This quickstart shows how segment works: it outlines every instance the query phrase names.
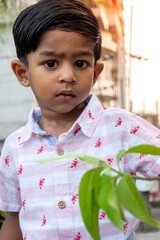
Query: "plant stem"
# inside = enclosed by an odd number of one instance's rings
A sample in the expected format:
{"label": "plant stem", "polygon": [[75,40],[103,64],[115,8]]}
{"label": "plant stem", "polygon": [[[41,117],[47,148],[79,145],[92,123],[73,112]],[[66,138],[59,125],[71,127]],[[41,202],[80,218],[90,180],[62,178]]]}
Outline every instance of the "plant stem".
{"label": "plant stem", "polygon": [[131,175],[131,176],[133,179],[144,180],[151,181],[156,180],[160,180],[160,176],[154,177],[140,177],[135,175]]}
{"label": "plant stem", "polygon": [[[160,180],[160,176],[154,177],[142,177],[135,175],[131,175],[132,179],[141,180],[152,181],[156,180]],[[119,175],[119,177],[125,176],[123,175],[126,175],[112,168],[110,169],[115,172]]]}

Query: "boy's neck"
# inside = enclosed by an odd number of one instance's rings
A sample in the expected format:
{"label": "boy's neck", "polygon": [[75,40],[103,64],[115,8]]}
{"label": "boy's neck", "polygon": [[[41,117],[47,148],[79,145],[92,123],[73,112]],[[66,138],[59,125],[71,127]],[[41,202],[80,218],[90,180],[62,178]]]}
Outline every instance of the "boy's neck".
{"label": "boy's neck", "polygon": [[55,136],[58,139],[59,136],[69,130],[80,115],[86,106],[85,103],[81,103],[76,109],[76,111],[68,113],[56,113],[47,110],[41,109],[42,113],[42,115],[39,121],[38,122],[41,128],[48,133]]}

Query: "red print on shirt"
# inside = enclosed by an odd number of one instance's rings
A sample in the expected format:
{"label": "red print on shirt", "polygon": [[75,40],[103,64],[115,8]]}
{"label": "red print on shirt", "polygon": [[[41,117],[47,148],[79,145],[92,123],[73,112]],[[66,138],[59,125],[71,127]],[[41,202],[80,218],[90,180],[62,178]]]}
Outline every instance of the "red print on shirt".
{"label": "red print on shirt", "polygon": [[23,170],[23,168],[21,164],[18,170],[18,175],[21,175]]}
{"label": "red print on shirt", "polygon": [[44,214],[43,218],[41,227],[42,226],[45,226],[46,224],[46,218]]}
{"label": "red print on shirt", "polygon": [[26,202],[26,200],[24,200],[22,204],[23,208],[23,210],[25,210]]}
{"label": "red print on shirt", "polygon": [[79,231],[78,234],[77,233],[76,238],[73,239],[75,240],[80,240],[81,239],[81,235]]}
{"label": "red print on shirt", "polygon": [[74,131],[73,135],[74,133],[74,137],[81,129],[81,127],[79,127]]}
{"label": "red print on shirt", "polygon": [[72,162],[70,168],[76,167],[78,163],[78,161],[76,157]]}
{"label": "red print on shirt", "polygon": [[73,205],[75,205],[75,203],[76,203],[78,198],[78,194],[74,195],[73,194],[72,201]]}
{"label": "red print on shirt", "polygon": [[18,137],[18,142],[20,142],[21,136]]}
{"label": "red print on shirt", "polygon": [[20,191],[20,187],[19,188],[18,186],[17,191]]}
{"label": "red print on shirt", "polygon": [[110,166],[113,161],[113,158],[108,158],[107,161]]}
{"label": "red print on shirt", "polygon": [[45,179],[40,179],[39,184],[40,189],[42,189],[42,188],[44,184]]}
{"label": "red print on shirt", "polygon": [[27,234],[25,234],[23,240],[27,240]]}
{"label": "red print on shirt", "polygon": [[10,159],[8,155],[4,160],[5,160],[5,163],[8,167],[9,165],[9,161]]}
{"label": "red print on shirt", "polygon": [[89,109],[88,114],[90,119],[94,120],[95,119],[92,115],[91,111]]}
{"label": "red print on shirt", "polygon": [[101,146],[101,139],[99,138],[96,143],[95,147],[97,148]]}
{"label": "red print on shirt", "polygon": [[101,210],[99,220],[105,219],[105,213],[106,212],[102,211]]}
{"label": "red print on shirt", "polygon": [[126,234],[128,227],[128,223],[124,223],[126,224],[123,224],[124,234]]}
{"label": "red print on shirt", "polygon": [[160,139],[160,133],[156,138]]}
{"label": "red print on shirt", "polygon": [[136,127],[129,133],[134,134],[138,131],[139,127],[139,126]]}
{"label": "red print on shirt", "polygon": [[122,120],[123,119],[119,118],[116,123],[115,127],[117,127],[121,125],[122,124]]}
{"label": "red print on shirt", "polygon": [[38,154],[42,153],[44,149],[42,145],[38,150],[37,154]]}
{"label": "red print on shirt", "polygon": [[139,159],[141,159],[147,154],[140,154]]}

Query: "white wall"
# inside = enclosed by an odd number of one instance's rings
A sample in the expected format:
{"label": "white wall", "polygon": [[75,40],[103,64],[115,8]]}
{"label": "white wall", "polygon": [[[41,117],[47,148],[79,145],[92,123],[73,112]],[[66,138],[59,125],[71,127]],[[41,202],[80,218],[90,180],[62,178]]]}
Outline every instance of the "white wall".
{"label": "white wall", "polygon": [[32,107],[36,105],[36,103],[34,99],[34,97],[30,89],[31,88],[25,88],[21,86],[18,82],[11,69],[10,63],[13,58],[16,58],[15,53],[14,46],[12,38],[10,34],[5,44],[0,43],[0,141],[2,141],[11,133],[20,127],[25,124],[28,118],[28,115]]}

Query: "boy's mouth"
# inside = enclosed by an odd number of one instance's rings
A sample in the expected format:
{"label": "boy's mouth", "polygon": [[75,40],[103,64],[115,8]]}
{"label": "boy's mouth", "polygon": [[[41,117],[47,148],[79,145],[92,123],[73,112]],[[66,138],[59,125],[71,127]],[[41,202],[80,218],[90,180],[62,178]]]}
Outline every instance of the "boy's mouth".
{"label": "boy's mouth", "polygon": [[64,90],[66,91],[61,91],[60,93],[55,96],[61,99],[59,100],[69,100],[75,97],[76,97],[76,96],[73,91],[68,91]]}

